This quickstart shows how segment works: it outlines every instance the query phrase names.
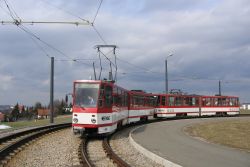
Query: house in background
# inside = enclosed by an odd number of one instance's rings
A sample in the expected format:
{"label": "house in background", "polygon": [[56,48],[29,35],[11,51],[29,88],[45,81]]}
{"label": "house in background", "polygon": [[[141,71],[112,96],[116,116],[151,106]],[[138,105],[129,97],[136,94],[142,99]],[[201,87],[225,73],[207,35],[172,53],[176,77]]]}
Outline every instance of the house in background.
{"label": "house in background", "polygon": [[49,109],[38,109],[38,119],[43,118],[48,118],[49,113]]}
{"label": "house in background", "polygon": [[6,115],[10,114],[13,108],[13,106],[7,105],[0,105],[0,122],[4,121],[4,115],[5,115],[8,114]]}

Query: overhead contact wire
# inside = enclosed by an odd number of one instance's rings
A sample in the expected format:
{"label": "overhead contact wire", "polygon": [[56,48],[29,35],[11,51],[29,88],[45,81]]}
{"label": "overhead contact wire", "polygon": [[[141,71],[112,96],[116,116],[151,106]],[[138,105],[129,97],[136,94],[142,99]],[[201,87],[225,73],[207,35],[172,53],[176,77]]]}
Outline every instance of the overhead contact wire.
{"label": "overhead contact wire", "polygon": [[45,0],[41,0],[44,2],[55,8],[64,12],[79,19],[88,23],[90,23],[90,21],[79,16],[75,14],[60,7],[56,6],[49,2]]}
{"label": "overhead contact wire", "polygon": [[102,4],[103,0],[101,0],[95,15],[93,19],[92,23],[93,25],[96,19]]}

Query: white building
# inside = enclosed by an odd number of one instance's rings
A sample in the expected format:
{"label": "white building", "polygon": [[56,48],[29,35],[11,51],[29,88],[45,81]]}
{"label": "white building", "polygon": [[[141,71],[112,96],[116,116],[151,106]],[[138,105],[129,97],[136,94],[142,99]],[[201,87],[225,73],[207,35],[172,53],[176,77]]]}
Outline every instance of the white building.
{"label": "white building", "polygon": [[250,109],[250,103],[243,103],[240,108],[243,109]]}

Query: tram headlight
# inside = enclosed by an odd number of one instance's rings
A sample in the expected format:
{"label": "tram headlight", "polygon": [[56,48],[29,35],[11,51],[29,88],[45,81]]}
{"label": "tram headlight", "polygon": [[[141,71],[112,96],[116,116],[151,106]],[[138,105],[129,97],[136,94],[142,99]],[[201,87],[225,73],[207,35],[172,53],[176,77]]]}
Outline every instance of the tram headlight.
{"label": "tram headlight", "polygon": [[73,120],[73,123],[77,123],[78,121],[77,117],[76,119],[75,117]]}
{"label": "tram headlight", "polygon": [[92,124],[93,123],[96,123],[96,119],[91,119]]}

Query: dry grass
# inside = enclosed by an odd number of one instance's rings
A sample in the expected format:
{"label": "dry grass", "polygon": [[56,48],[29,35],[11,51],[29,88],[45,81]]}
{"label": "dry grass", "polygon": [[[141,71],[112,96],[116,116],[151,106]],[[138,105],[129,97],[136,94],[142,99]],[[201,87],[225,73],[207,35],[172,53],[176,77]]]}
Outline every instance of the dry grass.
{"label": "dry grass", "polygon": [[[8,131],[12,130],[17,129],[28,127],[32,127],[39,126],[49,125],[50,124],[50,120],[49,118],[47,119],[36,120],[26,121],[10,122],[4,122],[0,124],[11,126],[9,127],[13,127],[10,129],[8,129],[0,130],[0,132],[3,131]],[[61,123],[70,123],[72,118],[72,115],[66,115],[64,116],[59,116],[54,118],[54,123],[58,124]]]}
{"label": "dry grass", "polygon": [[250,119],[248,120],[229,120],[225,121],[196,124],[185,128],[185,132],[186,132],[192,136],[197,137],[199,137],[203,138],[208,141],[225,145],[236,148],[244,149],[250,151]]}
{"label": "dry grass", "polygon": [[240,115],[250,114],[250,110],[244,109],[240,109]]}

